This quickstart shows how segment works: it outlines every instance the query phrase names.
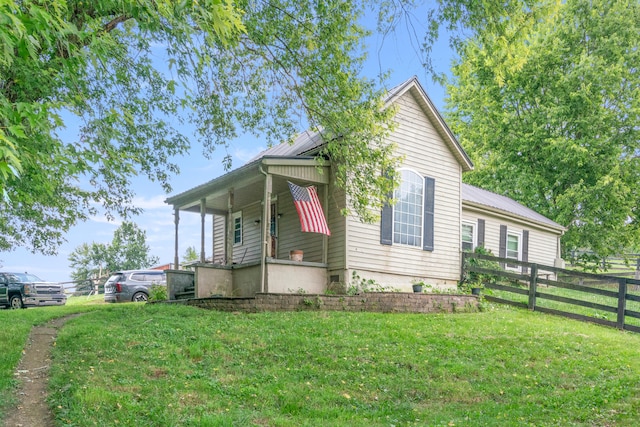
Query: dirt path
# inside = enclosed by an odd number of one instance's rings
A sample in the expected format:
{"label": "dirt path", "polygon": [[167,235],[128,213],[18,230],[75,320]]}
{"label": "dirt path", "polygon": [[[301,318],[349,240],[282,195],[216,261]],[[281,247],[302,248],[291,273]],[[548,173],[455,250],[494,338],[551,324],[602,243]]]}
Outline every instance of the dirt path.
{"label": "dirt path", "polygon": [[58,331],[68,320],[82,314],[74,314],[53,320],[42,326],[37,326],[32,329],[25,348],[23,356],[14,375],[20,383],[20,387],[17,392],[18,405],[9,413],[5,420],[5,427],[49,427],[54,426],[54,418],[46,402],[47,394],[48,376],[50,364],[51,348]]}

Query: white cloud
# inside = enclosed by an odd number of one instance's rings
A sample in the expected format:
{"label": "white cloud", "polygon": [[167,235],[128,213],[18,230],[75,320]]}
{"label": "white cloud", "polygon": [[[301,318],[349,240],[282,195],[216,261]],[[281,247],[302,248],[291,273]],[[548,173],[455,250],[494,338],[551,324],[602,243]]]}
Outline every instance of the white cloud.
{"label": "white cloud", "polygon": [[113,219],[111,220],[104,216],[92,216],[88,219],[92,222],[93,222],[112,225],[115,227],[119,227],[122,223],[122,221],[118,219]]}
{"label": "white cloud", "polygon": [[237,148],[233,150],[233,159],[239,160],[243,162],[247,162],[252,159],[267,148],[263,146],[257,146],[259,147],[245,148]]}
{"label": "white cloud", "polygon": [[133,206],[147,210],[167,208],[169,207],[165,202],[167,196],[162,194],[150,197],[138,196],[134,197],[132,201]]}

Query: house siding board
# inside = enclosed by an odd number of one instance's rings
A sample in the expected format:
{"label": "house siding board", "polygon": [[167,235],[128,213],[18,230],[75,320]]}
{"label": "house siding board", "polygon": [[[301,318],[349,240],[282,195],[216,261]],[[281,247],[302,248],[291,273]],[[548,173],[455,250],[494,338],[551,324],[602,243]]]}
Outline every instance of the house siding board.
{"label": "house siding board", "polygon": [[233,248],[233,263],[246,263],[260,260],[261,254],[261,227],[255,225],[254,221],[261,218],[262,214],[261,209],[261,204],[255,203],[238,210],[242,210],[243,233],[242,240],[242,244],[236,244]]}
{"label": "house siding board", "polygon": [[277,258],[284,259],[288,259],[290,250],[304,250],[304,261],[317,262],[322,262],[322,248],[323,234],[302,232],[298,215],[290,192],[278,193],[278,204],[279,212],[283,214],[278,223],[278,251]]}
{"label": "house siding board", "polygon": [[268,171],[275,175],[294,180],[309,182],[315,182],[319,183],[326,182],[327,180],[328,171],[321,172],[317,167],[303,167],[292,165],[284,165],[282,166],[269,166]]}
{"label": "house siding board", "polygon": [[519,222],[502,217],[498,218],[486,213],[480,213],[476,211],[471,211],[463,207],[463,220],[474,222],[482,218],[485,222],[485,248],[489,249],[495,256],[499,256],[500,238],[500,226],[505,225],[508,231],[512,231],[523,234],[523,231],[528,230],[528,262],[553,266],[556,256],[557,234],[537,228],[531,228]]}
{"label": "house siding board", "polygon": [[412,247],[395,244],[388,246],[380,245],[380,224],[363,224],[358,219],[350,217],[347,225],[349,232],[348,249],[348,269],[358,271],[379,271],[404,276],[408,286],[412,278],[422,278],[454,281],[459,279],[460,253],[459,249],[460,231],[460,188],[461,166],[426,116],[413,95],[407,93],[397,101],[398,110],[396,116],[398,126],[389,138],[397,145],[397,153],[406,157],[401,167],[415,171],[424,177],[429,177],[435,179],[434,251],[425,251],[420,247]]}
{"label": "house siding board", "polygon": [[331,234],[328,240],[328,255],[327,262],[329,266],[329,270],[339,270],[345,268],[346,225],[346,219],[339,211],[345,207],[345,195],[344,190],[337,188],[333,182],[329,189],[329,202],[327,208],[328,223]]}
{"label": "house siding board", "polygon": [[225,223],[226,217],[219,215],[213,215],[213,256],[212,258],[214,263],[221,264],[225,264]]}

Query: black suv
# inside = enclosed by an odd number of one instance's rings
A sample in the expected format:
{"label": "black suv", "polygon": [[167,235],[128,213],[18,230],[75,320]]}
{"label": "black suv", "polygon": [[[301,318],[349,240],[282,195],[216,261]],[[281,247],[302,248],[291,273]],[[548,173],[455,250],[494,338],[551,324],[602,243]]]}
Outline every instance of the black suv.
{"label": "black suv", "polygon": [[150,288],[154,285],[166,286],[166,276],[164,272],[159,270],[128,270],[113,273],[105,283],[104,287],[105,291],[105,302],[146,302],[149,297]]}

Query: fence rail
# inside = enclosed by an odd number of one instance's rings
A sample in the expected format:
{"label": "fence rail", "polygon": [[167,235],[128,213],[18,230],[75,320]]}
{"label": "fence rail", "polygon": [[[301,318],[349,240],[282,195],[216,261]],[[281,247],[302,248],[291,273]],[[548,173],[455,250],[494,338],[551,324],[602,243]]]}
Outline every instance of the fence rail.
{"label": "fence rail", "polygon": [[633,332],[640,333],[640,280],[626,277],[579,272],[555,267],[474,253],[463,253],[461,281],[483,284],[485,300],[557,315],[578,320],[591,322]]}

